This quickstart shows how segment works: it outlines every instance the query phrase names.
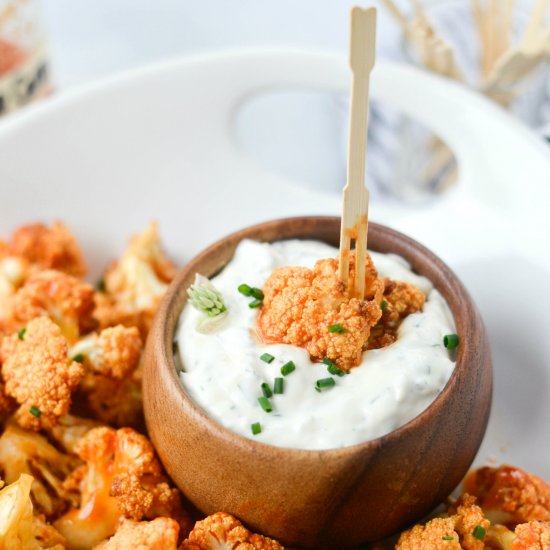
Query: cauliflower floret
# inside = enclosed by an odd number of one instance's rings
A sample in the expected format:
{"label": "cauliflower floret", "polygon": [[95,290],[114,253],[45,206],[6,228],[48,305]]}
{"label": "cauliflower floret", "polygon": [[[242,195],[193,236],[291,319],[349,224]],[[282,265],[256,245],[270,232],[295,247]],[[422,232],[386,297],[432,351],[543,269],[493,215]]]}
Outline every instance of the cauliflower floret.
{"label": "cauliflower floret", "polygon": [[65,225],[59,222],[54,222],[50,229],[43,224],[32,224],[23,226],[14,231],[7,249],[12,255],[21,257],[38,266],[42,269],[54,269],[76,277],[83,277],[87,270],[83,254],[74,236]]}
{"label": "cauliflower floret", "polygon": [[48,430],[48,434],[52,439],[63,447],[68,453],[77,454],[77,449],[81,439],[92,429],[103,425],[95,420],[80,417],[68,414],[59,418],[58,423]]}
{"label": "cauliflower floret", "polygon": [[218,512],[196,523],[193,529],[186,540],[182,544],[179,550],[283,550],[283,548],[277,541],[251,532],[243,526],[241,522],[231,515],[223,512]]}
{"label": "cauliflower floret", "polygon": [[33,507],[29,496],[33,479],[30,475],[22,474],[17,480],[0,491],[0,547],[4,550],[40,550],[45,549],[64,550],[64,539],[52,526],[48,525],[39,517],[33,517]]}
{"label": "cauliflower floret", "polygon": [[189,529],[189,520],[182,509],[179,492],[169,486],[151,444],[146,437],[129,428],[116,430],[106,427],[91,429],[82,439],[77,448],[78,455],[86,463],[74,471],[66,482],[66,487],[77,488],[81,494],[80,507],[71,509],[53,524],[67,539],[72,549],[88,548],[113,535],[119,522],[124,516],[135,520],[150,519],[161,516],[172,517],[179,521],[186,533]]}
{"label": "cauliflower floret", "polygon": [[20,428],[11,424],[6,427],[0,438],[0,469],[3,473],[3,479],[8,483],[14,483],[22,473],[34,476],[31,492],[32,500],[37,511],[44,514],[47,518],[51,518],[64,511],[70,505],[78,505],[78,495],[66,489],[63,484],[65,479],[80,463],[78,458],[61,452],[54,447],[41,435]]}
{"label": "cauliflower floret", "polygon": [[475,498],[466,494],[461,497],[453,507],[449,510],[450,516],[442,518],[434,518],[425,525],[417,525],[401,534],[395,550],[434,550],[447,549],[484,550],[485,546],[484,541],[490,522],[484,516],[480,507],[475,504]]}
{"label": "cauliflower floret", "polygon": [[[259,327],[262,335],[268,342],[279,342],[304,347],[313,358],[320,360],[327,358],[335,362],[338,367],[347,371],[359,363],[369,337],[371,328],[376,324],[382,313],[380,308],[383,286],[370,257],[366,257],[366,297],[365,301],[350,297],[346,286],[338,279],[338,261],[334,259],[319,260],[312,270],[300,267],[288,267],[276,269],[265,282],[263,306],[258,317]],[[354,255],[350,255],[351,278],[353,278],[354,264]],[[330,326],[339,326],[339,330],[331,332]]]}
{"label": "cauliflower floret", "polygon": [[157,223],[151,223],[143,233],[133,237],[128,248],[119,260],[108,269],[104,277],[105,292],[96,294],[96,309],[94,315],[100,324],[101,328],[118,324],[122,324],[126,326],[137,326],[144,338],[148,331],[160,300],[167,288],[168,284],[174,277],[176,270],[175,265],[165,256],[158,234],[158,227]]}
{"label": "cauliflower floret", "polygon": [[95,550],[177,550],[177,543],[179,531],[179,526],[177,522],[170,518],[160,517],[151,521],[137,522],[130,520],[125,520],[117,530],[114,536],[99,545],[93,549]]}
{"label": "cauliflower floret", "polygon": [[507,525],[514,528],[516,524],[537,520],[544,521],[550,521],[550,484],[538,477],[513,466],[503,465],[497,468],[483,467],[473,471],[467,478],[465,484],[465,491],[476,496],[480,505],[491,522]]}
{"label": "cauliflower floret", "polygon": [[13,331],[13,322],[12,318],[13,310],[13,297],[19,288],[30,274],[30,267],[27,261],[23,258],[11,256],[6,256],[2,250],[2,243],[0,243],[0,333]]}
{"label": "cauliflower floret", "polygon": [[76,343],[70,350],[70,357],[81,357],[85,367],[96,373],[119,379],[124,378],[137,367],[142,352],[142,341],[137,327],[126,327],[118,325],[104,329],[99,334],[93,333]]}
{"label": "cauliflower floret", "polygon": [[68,413],[71,402],[71,393],[77,386],[83,373],[83,367],[79,363],[68,360],[68,345],[58,326],[44,316],[31,321],[25,330],[2,341],[2,374],[5,381],[5,392],[14,398],[20,406],[15,416],[21,426],[35,430],[51,427],[57,423],[59,417]]}
{"label": "cauliflower floret", "polygon": [[515,530],[515,539],[512,544],[511,550],[550,550],[550,522],[545,522],[534,521],[518,525]]}
{"label": "cauliflower floret", "polygon": [[93,325],[92,319],[94,290],[90,285],[71,276],[55,270],[45,270],[32,275],[18,291],[15,295],[13,301],[13,321],[22,325],[37,317],[47,316],[58,325],[69,342],[75,342],[81,333],[88,332]]}
{"label": "cauliflower floret", "polygon": [[425,302],[425,296],[423,292],[412,284],[399,281],[395,281],[388,278],[383,278],[384,292],[381,305],[383,313],[376,326],[372,328],[368,344],[368,349],[378,349],[390,345],[396,341],[398,337],[398,329],[403,319],[407,316],[422,310]]}

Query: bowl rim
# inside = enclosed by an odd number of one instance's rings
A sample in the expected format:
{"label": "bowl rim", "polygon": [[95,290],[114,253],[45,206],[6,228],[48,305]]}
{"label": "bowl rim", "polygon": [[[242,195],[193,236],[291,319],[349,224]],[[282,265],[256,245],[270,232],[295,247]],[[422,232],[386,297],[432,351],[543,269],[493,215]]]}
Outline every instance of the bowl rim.
{"label": "bowl rim", "polygon": [[[239,242],[256,232],[285,223],[314,220],[320,223],[340,223],[340,218],[336,216],[297,216],[285,218],[274,219],[249,226],[231,233],[216,241],[188,261],[179,271],[163,297],[155,318],[158,330],[152,332],[163,335],[160,347],[155,350],[160,368],[165,371],[171,384],[180,398],[179,402],[187,415],[202,423],[208,435],[258,454],[267,453],[304,460],[322,455],[328,458],[352,456],[360,450],[372,449],[396,442],[406,433],[421,425],[425,418],[438,414],[468,368],[469,361],[464,344],[458,347],[453,370],[445,385],[432,402],[422,411],[406,423],[384,435],[348,446],[323,449],[303,449],[284,447],[250,439],[220,424],[208,415],[205,409],[193,400],[180,379],[174,359],[174,339],[181,312],[187,301],[186,290],[182,285],[193,266],[209,256],[222,243],[229,240]],[[469,293],[453,271],[437,256],[424,246],[405,234],[378,223],[369,222],[369,230],[385,233],[393,240],[417,250],[451,283],[458,289],[457,299],[450,303],[448,297],[442,294],[450,309],[461,342],[468,341],[470,354],[484,345],[485,328],[474,302]],[[172,314],[179,294],[186,294],[181,299],[178,313]],[[456,309],[463,309],[464,319],[462,323]],[[286,237],[280,240],[287,240],[293,237]],[[431,281],[435,288],[441,289]],[[404,257],[409,264],[410,258]]]}

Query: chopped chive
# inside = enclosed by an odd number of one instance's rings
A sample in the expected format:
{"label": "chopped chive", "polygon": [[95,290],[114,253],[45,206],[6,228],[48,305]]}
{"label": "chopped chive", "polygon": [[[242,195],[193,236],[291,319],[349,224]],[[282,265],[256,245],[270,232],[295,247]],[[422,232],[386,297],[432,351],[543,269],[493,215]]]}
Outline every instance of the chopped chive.
{"label": "chopped chive", "polygon": [[380,306],[383,313],[386,311],[387,307],[387,303],[384,299],[381,303],[381,306]]}
{"label": "chopped chive", "polygon": [[257,435],[257,434],[261,433],[262,429],[261,424],[258,422],[251,424],[251,430],[253,435]]}
{"label": "chopped chive", "polygon": [[444,540],[453,540],[454,538],[455,537],[448,535],[446,535],[441,538]]}
{"label": "chopped chive", "polygon": [[486,534],[486,529],[478,524],[474,529],[472,533],[473,537],[481,541],[482,540],[483,540]]}
{"label": "chopped chive", "polygon": [[452,350],[457,348],[459,344],[459,338],[457,334],[450,334],[444,336],[443,341],[445,348]]}
{"label": "chopped chive", "polygon": [[261,389],[263,394],[266,398],[270,398],[273,394],[273,393],[269,385],[270,384],[264,383],[261,384]]}
{"label": "chopped chive", "polygon": [[315,389],[319,392],[327,390],[333,387],[336,383],[334,379],[335,378],[323,378],[325,379],[320,379],[316,381]]}
{"label": "chopped chive", "polygon": [[268,398],[264,396],[260,396],[262,397],[258,397],[258,401],[264,411],[268,413],[273,411],[272,406]]}
{"label": "chopped chive", "polygon": [[98,280],[96,284],[96,289],[100,292],[105,293],[106,291],[106,284],[104,279],[102,278]]}
{"label": "chopped chive", "polygon": [[268,353],[265,353],[260,356],[260,358],[261,360],[269,364],[275,359],[275,357]]}
{"label": "chopped chive", "polygon": [[258,300],[263,300],[264,298],[264,294],[262,290],[258,288],[254,287],[250,289],[250,296],[251,296]]}
{"label": "chopped chive", "polygon": [[85,356],[84,355],[79,353],[80,354],[75,355],[72,359],[72,361],[79,363],[83,363],[85,358]]}
{"label": "chopped chive", "polygon": [[346,373],[346,372],[336,366],[337,365],[331,364],[333,365],[329,365],[327,369],[329,373],[340,377],[344,376]]}
{"label": "chopped chive", "polygon": [[284,388],[284,379],[280,377],[276,377],[274,383],[274,391],[273,389],[274,394],[283,394]]}
{"label": "chopped chive", "polygon": [[254,309],[259,307],[262,305],[263,301],[258,299],[256,299],[254,300],[248,304],[249,306],[249,308]]}
{"label": "chopped chive", "polygon": [[328,358],[324,358],[322,361],[324,364],[330,367],[331,366],[336,366],[335,364],[332,360]]}
{"label": "chopped chive", "polygon": [[341,324],[339,323],[335,323],[337,324],[330,325],[328,328],[329,332],[342,334],[347,332],[345,327]]}
{"label": "chopped chive", "polygon": [[286,376],[294,371],[296,367],[293,361],[290,361],[286,363],[281,367],[281,375]]}
{"label": "chopped chive", "polygon": [[24,337],[27,329],[25,327],[21,329],[20,329],[17,334],[18,339],[22,341],[24,340]]}
{"label": "chopped chive", "polygon": [[245,296],[251,296],[251,293],[252,289],[249,285],[242,283],[244,284],[239,285],[238,287],[238,291]]}
{"label": "chopped chive", "polygon": [[41,416],[41,412],[39,408],[33,405],[29,409],[30,414],[35,417],[38,418]]}

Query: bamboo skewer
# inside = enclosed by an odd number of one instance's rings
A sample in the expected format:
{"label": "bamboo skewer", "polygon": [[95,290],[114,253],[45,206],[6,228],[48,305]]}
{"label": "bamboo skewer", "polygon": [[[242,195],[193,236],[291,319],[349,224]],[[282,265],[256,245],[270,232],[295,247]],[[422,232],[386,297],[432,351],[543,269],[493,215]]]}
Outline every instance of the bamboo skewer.
{"label": "bamboo skewer", "polygon": [[[341,225],[339,268],[339,277],[347,286],[351,295],[363,301],[365,290],[365,265],[367,242],[369,193],[365,185],[365,164],[367,140],[369,93],[370,76],[375,60],[376,18],[376,8],[362,9],[354,6],[351,13],[349,61],[352,73],[352,87],[350,105],[347,174],[347,182],[343,192],[343,205]],[[355,241],[355,277],[352,286],[349,280],[349,255],[353,238]]]}

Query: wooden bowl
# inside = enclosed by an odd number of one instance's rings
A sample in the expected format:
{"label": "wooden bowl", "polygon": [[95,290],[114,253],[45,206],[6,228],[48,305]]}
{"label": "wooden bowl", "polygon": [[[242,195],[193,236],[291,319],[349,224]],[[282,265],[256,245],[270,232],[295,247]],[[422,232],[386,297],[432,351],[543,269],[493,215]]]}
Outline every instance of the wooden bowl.
{"label": "wooden bowl", "polygon": [[173,359],[173,342],[177,320],[187,299],[186,291],[197,272],[210,277],[220,271],[230,260],[238,243],[245,237],[267,242],[292,238],[316,239],[338,246],[340,219],[333,217],[301,217],[273,221],[247,228],[220,240],[189,262],[175,279],[162,302],[147,342],[143,383],[145,416],[150,436],[167,471],[186,496],[206,515],[222,510],[237,516],[252,530],[271,536],[289,546],[305,548],[352,548],[361,543],[380,539],[396,532],[429,512],[452,492],[470,466],[482,440],[489,416],[492,390],[491,356],[484,325],[469,294],[451,270],[427,249],[411,239],[386,227],[372,223],[369,227],[369,249],[395,253],[408,260],[414,271],[429,278],[445,298],[453,314],[460,340],[454,372],[442,392],[425,411],[405,425],[385,436],[350,447],[331,450],[309,451],[275,447],[244,438],[217,424],[191,399],[180,382]]}

